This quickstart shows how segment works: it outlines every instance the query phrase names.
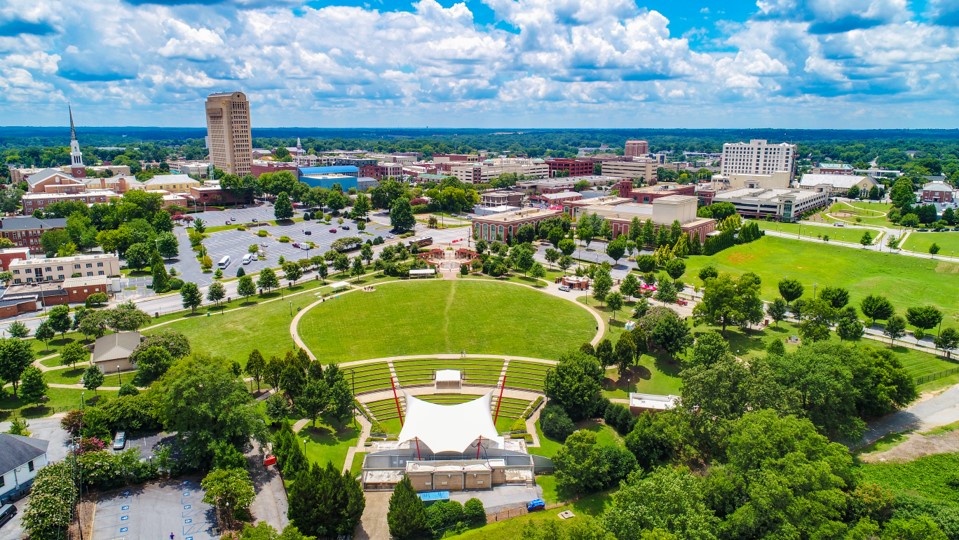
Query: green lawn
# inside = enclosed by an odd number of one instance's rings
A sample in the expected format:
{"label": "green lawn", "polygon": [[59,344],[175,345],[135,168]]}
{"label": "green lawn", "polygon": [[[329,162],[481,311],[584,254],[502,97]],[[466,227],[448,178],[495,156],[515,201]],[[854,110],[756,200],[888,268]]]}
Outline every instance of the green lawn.
{"label": "green lawn", "polygon": [[[858,228],[846,227],[824,226],[804,224],[763,221],[757,221],[761,230],[776,231],[804,237],[815,238],[822,238],[827,235],[830,240],[845,242],[859,243],[866,230]],[[873,229],[869,230],[874,242],[876,238],[882,235],[881,231]]]}
{"label": "green lawn", "polygon": [[839,219],[849,222],[864,225],[895,227],[896,225],[889,221],[885,215],[892,208],[891,204],[872,202],[866,202],[865,201],[849,203],[837,202],[830,207],[826,213],[834,214]]}
{"label": "green lawn", "polygon": [[603,385],[603,395],[609,398],[627,398],[630,392],[650,393],[651,394],[678,395],[680,391],[681,381],[679,377],[680,366],[678,361],[671,358],[666,354],[657,354],[653,356],[644,353],[637,364],[630,368],[628,381],[620,379],[617,367],[613,366],[607,369]]}
{"label": "green lawn", "polygon": [[328,463],[332,463],[338,471],[343,467],[349,447],[356,445],[360,432],[350,424],[338,431],[333,427],[318,420],[316,427],[313,427],[309,424],[298,433],[298,438],[303,444],[304,453],[309,461],[324,466]]}
{"label": "green lawn", "polygon": [[591,338],[596,324],[589,313],[563,300],[522,287],[480,280],[434,280],[380,284],[373,293],[357,292],[343,295],[313,309],[302,318],[298,330],[307,345],[318,358],[331,362],[390,356],[441,353],[511,354],[547,358],[553,358]]}
{"label": "green lawn", "polygon": [[557,514],[566,510],[570,510],[577,515],[586,515],[597,517],[601,515],[611,503],[610,492],[603,492],[583,497],[573,503],[545,511],[528,514],[498,522],[491,523],[483,527],[466,531],[462,534],[443,537],[464,540],[499,538],[522,538],[524,528],[529,523],[540,523],[548,521],[561,521]]}
{"label": "green lawn", "polygon": [[956,478],[955,472],[959,467],[959,452],[926,456],[913,461],[898,463],[863,463],[858,468],[859,475],[864,481],[876,483],[891,490],[897,496],[907,495],[937,502],[959,504],[959,491],[950,485]]}
{"label": "green lawn", "polygon": [[911,251],[922,253],[928,253],[929,247],[935,242],[940,248],[939,255],[955,257],[959,257],[959,231],[951,231],[949,232],[930,232],[926,233],[914,232],[910,234],[902,248]]}
{"label": "green lawn", "polygon": [[543,456],[551,458],[556,454],[563,445],[563,441],[557,441],[546,437],[543,433],[539,421],[534,424],[540,445],[539,447],[529,447],[529,453]]}
{"label": "green lawn", "polygon": [[74,389],[50,388],[47,393],[49,400],[41,406],[27,406],[18,398],[14,398],[10,391],[0,399],[0,421],[8,420],[17,415],[27,418],[38,418],[73,409],[79,408],[82,391],[89,405],[95,404],[98,396],[116,396],[116,391],[99,390],[97,394],[93,392]]}
{"label": "green lawn", "polygon": [[696,277],[702,266],[713,265],[720,271],[737,275],[747,272],[754,272],[762,278],[762,298],[770,300],[778,296],[777,282],[786,277],[798,279],[805,285],[807,296],[811,296],[815,285],[822,287],[829,285],[847,288],[851,294],[851,304],[857,306],[863,297],[869,294],[883,294],[893,302],[898,312],[903,313],[908,307],[927,304],[933,305],[946,313],[946,325],[959,323],[959,304],[955,300],[959,295],[959,264],[849,248],[771,237],[766,237],[751,243],[732,247],[712,256],[694,256],[687,259],[687,280],[700,284]]}
{"label": "green lawn", "polygon": [[[44,379],[47,383],[70,384],[78,384],[87,366],[79,364],[74,368],[68,368],[46,371],[43,373]],[[104,381],[104,385],[107,385],[108,381]]]}

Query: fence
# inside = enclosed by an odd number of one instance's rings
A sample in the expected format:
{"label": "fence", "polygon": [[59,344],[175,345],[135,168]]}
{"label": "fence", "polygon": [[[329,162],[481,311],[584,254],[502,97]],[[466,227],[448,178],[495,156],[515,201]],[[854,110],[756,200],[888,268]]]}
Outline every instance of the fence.
{"label": "fence", "polygon": [[953,375],[959,373],[959,367],[955,367],[949,369],[921,376],[915,378],[915,383],[918,385],[924,384],[933,381]]}

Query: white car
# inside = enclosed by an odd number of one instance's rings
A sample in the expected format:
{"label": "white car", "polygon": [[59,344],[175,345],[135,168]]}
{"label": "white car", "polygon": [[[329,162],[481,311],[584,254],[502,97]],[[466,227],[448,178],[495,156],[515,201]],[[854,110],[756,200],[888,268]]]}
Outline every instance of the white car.
{"label": "white car", "polygon": [[570,287],[565,285],[561,285],[559,288],[560,291],[566,292],[570,292]]}

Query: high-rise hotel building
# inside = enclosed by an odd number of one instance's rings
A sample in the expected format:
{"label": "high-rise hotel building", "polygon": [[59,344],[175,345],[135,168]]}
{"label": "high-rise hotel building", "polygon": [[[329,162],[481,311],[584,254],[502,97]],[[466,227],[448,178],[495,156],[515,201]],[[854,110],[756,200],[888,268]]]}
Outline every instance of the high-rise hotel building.
{"label": "high-rise hotel building", "polygon": [[790,180],[794,171],[796,152],[796,146],[788,143],[770,144],[765,140],[751,140],[750,142],[726,143],[723,146],[721,174],[725,176],[734,175],[770,175],[777,172],[790,172]]}
{"label": "high-rise hotel building", "polygon": [[249,103],[244,93],[239,92],[209,94],[206,103],[206,116],[208,132],[207,141],[211,161],[215,167],[233,175],[242,176],[251,173],[252,145]]}

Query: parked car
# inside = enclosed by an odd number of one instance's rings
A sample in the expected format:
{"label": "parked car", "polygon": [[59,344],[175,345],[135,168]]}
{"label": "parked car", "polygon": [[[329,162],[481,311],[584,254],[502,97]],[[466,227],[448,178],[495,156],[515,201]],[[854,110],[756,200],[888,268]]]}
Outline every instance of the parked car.
{"label": "parked car", "polygon": [[231,216],[230,219],[230,221],[235,222],[237,220],[235,216]]}
{"label": "parked car", "polygon": [[546,505],[543,499],[538,498],[534,499],[527,504],[527,511],[530,512],[544,510]]}
{"label": "parked car", "polygon": [[350,230],[350,226],[344,224],[339,227],[344,230]]}
{"label": "parked car", "polygon": [[570,292],[570,287],[566,285],[561,285],[559,288],[560,291],[565,292]]}
{"label": "parked car", "polygon": [[337,233],[337,229],[336,228],[332,228],[327,232],[333,233]]}
{"label": "parked car", "polygon": [[313,234],[312,233],[310,230],[304,230],[303,233],[304,234],[309,236]]}
{"label": "parked car", "polygon": [[300,244],[295,242],[291,245],[295,248],[299,248],[300,246]]}
{"label": "parked car", "polygon": [[254,223],[258,223],[258,219],[256,218],[252,218],[252,222]]}
{"label": "parked car", "polygon": [[17,508],[12,504],[7,504],[0,507],[0,527],[12,519],[17,513]]}
{"label": "parked car", "polygon": [[118,431],[115,436],[112,447],[115,450],[122,450],[125,446],[126,440],[124,431]]}

